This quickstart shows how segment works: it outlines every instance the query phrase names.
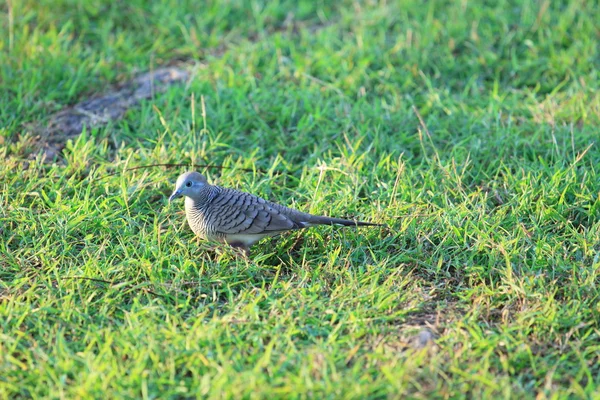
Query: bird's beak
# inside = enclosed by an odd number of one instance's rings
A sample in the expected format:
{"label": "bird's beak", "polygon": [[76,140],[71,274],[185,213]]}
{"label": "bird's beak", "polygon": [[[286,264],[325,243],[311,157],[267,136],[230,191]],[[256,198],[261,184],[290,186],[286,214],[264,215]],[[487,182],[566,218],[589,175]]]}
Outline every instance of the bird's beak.
{"label": "bird's beak", "polygon": [[175,199],[181,197],[181,191],[179,190],[175,190],[169,198],[169,202],[171,202]]}

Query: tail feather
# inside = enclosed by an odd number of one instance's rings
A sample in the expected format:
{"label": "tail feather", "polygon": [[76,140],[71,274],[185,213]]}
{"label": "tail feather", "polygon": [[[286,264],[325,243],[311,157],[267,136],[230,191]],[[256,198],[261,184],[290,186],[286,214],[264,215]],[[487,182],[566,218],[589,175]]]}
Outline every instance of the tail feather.
{"label": "tail feather", "polygon": [[334,218],[322,216],[312,216],[311,214],[311,218],[306,222],[311,225],[329,225],[352,226],[358,227],[363,226],[384,226],[383,224],[371,223],[370,222],[356,221],[338,218]]}

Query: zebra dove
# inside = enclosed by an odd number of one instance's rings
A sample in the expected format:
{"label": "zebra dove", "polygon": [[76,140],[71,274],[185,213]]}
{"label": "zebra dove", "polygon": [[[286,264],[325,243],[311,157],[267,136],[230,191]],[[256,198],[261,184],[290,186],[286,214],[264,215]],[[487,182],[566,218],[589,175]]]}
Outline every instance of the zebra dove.
{"label": "zebra dove", "polygon": [[179,176],[177,180],[175,190],[169,198],[169,202],[179,197],[185,196],[185,207],[188,224],[194,233],[201,238],[212,241],[223,242],[241,250],[248,257],[250,246],[265,237],[278,235],[286,231],[301,229],[317,225],[368,226],[382,226],[378,224],[312,215],[270,202],[251,194],[228,188],[221,187],[209,184],[202,174],[195,172],[188,172]]}

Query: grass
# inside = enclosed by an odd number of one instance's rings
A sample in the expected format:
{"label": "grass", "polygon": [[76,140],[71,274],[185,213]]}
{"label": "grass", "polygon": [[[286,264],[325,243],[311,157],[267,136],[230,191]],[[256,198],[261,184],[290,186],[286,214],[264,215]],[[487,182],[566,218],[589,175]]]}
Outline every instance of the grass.
{"label": "grass", "polygon": [[[0,397],[99,398],[275,397],[326,398],[449,397],[581,398],[600,397],[600,199],[599,9],[591,2],[507,1],[491,2],[351,1],[331,2],[255,1],[200,2],[11,1],[0,4],[0,341]],[[185,223],[181,203],[166,204],[176,176],[186,168],[125,171],[129,167],[155,163],[212,163],[228,168],[206,171],[213,183],[236,187],[309,212],[388,223],[389,229],[313,229],[260,242],[248,263],[225,249],[214,251],[196,240]],[[53,163],[36,158],[33,125],[45,123],[54,112],[144,71],[180,60],[193,68],[195,78],[129,110],[124,119],[81,133]],[[433,332],[436,341],[420,347],[418,337],[425,330]]]}

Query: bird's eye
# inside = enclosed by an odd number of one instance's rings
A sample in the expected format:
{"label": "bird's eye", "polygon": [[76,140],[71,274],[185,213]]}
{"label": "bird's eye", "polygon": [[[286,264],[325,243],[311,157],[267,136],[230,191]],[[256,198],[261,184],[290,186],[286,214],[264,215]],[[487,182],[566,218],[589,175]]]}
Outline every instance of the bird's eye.
{"label": "bird's eye", "polygon": [[192,182],[188,181],[185,185],[187,187],[191,187],[192,186]]}

